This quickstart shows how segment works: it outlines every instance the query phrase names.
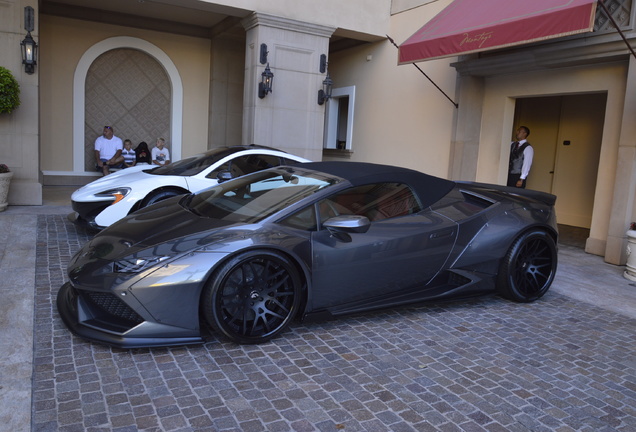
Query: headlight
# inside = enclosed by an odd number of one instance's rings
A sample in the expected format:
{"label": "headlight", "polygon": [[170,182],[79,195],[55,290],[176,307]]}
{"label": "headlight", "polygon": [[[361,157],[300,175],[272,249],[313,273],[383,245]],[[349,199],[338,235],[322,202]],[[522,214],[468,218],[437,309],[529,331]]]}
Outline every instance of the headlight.
{"label": "headlight", "polygon": [[114,271],[120,273],[135,273],[140,272],[150,267],[160,263],[171,257],[168,256],[153,256],[155,257],[143,258],[139,258],[135,257],[131,258],[125,258],[121,260],[114,262]]}
{"label": "headlight", "polygon": [[124,197],[130,193],[131,189],[127,187],[122,187],[118,188],[112,189],[106,191],[95,194],[95,196],[100,197],[112,197],[113,201],[111,205],[121,201]]}

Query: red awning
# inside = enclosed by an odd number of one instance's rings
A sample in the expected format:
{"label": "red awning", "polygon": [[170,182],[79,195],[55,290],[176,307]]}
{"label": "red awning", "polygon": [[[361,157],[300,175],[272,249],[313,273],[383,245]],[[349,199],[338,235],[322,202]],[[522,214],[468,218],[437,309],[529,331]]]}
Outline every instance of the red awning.
{"label": "red awning", "polygon": [[596,6],[596,0],[455,0],[403,43],[399,47],[399,64],[411,63],[426,60],[484,51],[591,31],[593,29]]}

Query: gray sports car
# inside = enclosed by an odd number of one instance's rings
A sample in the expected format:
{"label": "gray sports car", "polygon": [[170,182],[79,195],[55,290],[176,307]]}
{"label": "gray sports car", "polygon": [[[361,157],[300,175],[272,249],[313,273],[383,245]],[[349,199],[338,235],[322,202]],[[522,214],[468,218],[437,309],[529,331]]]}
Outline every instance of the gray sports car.
{"label": "gray sports car", "polygon": [[57,308],[67,328],[82,338],[125,348],[203,343],[214,332],[238,343],[261,343],[281,334],[293,319],[318,314],[334,316],[428,300],[472,296],[493,292],[517,302],[532,302],[547,293],[557,269],[557,229],[553,194],[475,183],[449,181],[404,168],[353,162],[319,162],[264,170],[196,193],[175,197],[136,212],[100,232],[73,257],[68,267],[69,281],[58,291]]}

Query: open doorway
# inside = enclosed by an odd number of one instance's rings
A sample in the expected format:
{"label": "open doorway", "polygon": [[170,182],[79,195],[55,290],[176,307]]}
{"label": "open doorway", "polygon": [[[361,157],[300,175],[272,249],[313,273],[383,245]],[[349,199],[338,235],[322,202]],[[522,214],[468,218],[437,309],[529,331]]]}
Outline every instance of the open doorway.
{"label": "open doorway", "polygon": [[556,208],[558,224],[589,229],[591,225],[606,105],[607,97],[606,93],[587,94],[524,98],[516,100],[514,129],[521,125],[529,126],[531,133],[528,139],[535,151],[534,161],[527,183],[527,188],[551,193],[557,196]]}

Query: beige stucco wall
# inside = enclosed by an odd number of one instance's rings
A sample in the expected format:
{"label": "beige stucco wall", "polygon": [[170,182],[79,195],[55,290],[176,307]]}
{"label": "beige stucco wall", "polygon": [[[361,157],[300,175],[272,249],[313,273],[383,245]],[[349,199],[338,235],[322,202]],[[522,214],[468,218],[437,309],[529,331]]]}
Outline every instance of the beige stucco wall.
{"label": "beige stucco wall", "polygon": [[[38,73],[26,74],[21,59],[20,43],[25,37],[27,33],[24,29],[24,7],[29,6],[33,7],[37,17],[38,5],[36,1],[21,1],[7,0],[0,3],[0,65],[9,70],[20,86],[20,106],[11,113],[0,114],[0,163],[7,165],[13,173],[8,197],[8,201],[10,205],[41,204],[41,185],[39,181],[39,163],[37,157],[39,141],[38,118]],[[37,42],[39,38],[38,22],[36,18],[35,28],[31,35]]]}
{"label": "beige stucco wall", "polygon": [[[352,49],[331,54],[329,69],[335,88],[355,85],[355,115],[353,128],[352,153],[350,160],[400,165],[447,178],[450,159],[450,146],[456,107],[412,65],[397,66],[398,50],[387,40]],[[399,45],[447,5],[451,1],[439,1],[392,16],[389,34]],[[452,98],[455,98],[456,72],[449,66],[452,58],[425,62],[418,64],[427,75]]]}
{"label": "beige stucco wall", "polygon": [[589,173],[598,177],[594,197],[594,207],[587,251],[594,253],[604,254],[610,218],[613,194],[622,116],[625,98],[627,66],[625,62],[602,65],[543,71],[524,74],[515,74],[486,78],[485,83],[485,94],[481,127],[479,155],[477,165],[477,181],[504,184],[506,179],[510,136],[514,120],[515,98],[590,92],[607,92],[607,106],[605,116],[598,173]]}
{"label": "beige stucco wall", "polygon": [[208,113],[210,70],[210,40],[175,35],[167,33],[148,31],[42,15],[40,19],[41,46],[39,68],[40,66],[41,140],[41,167],[42,171],[69,172],[73,171],[73,163],[69,155],[72,154],[73,106],[73,82],[75,70],[83,54],[90,48],[97,43],[114,36],[126,36],[143,39],[158,47],[174,62],[183,83],[183,111],[182,156],[187,156],[206,150],[208,139]]}
{"label": "beige stucco wall", "polygon": [[391,5],[391,13],[398,13],[403,12],[407,10],[415,8],[425,4],[435,2],[440,0],[392,0]]}

